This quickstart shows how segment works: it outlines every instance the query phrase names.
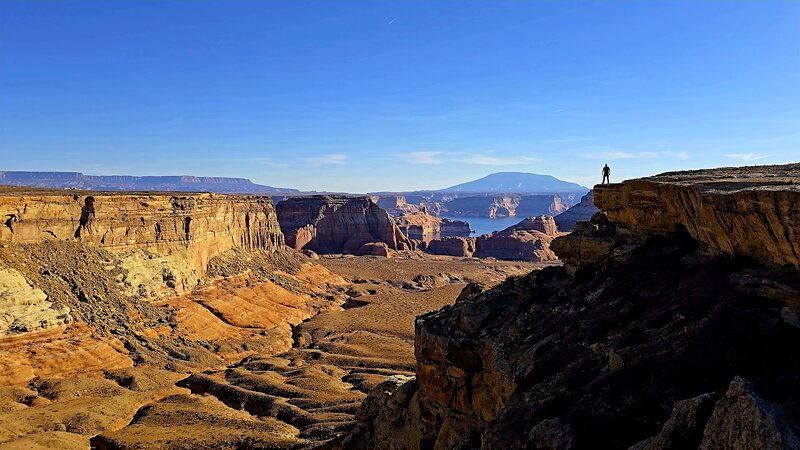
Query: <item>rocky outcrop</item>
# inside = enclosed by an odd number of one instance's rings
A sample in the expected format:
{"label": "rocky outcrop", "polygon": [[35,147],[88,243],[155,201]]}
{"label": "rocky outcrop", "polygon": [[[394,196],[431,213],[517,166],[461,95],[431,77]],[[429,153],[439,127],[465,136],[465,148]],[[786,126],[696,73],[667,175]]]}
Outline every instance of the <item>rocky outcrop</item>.
{"label": "rocky outcrop", "polygon": [[551,242],[559,233],[552,216],[540,216],[527,218],[519,223],[504,230],[478,237],[475,246],[476,250],[474,256],[481,258],[492,257],[499,259],[534,261],[550,261],[558,259],[549,247]]}
{"label": "rocky outcrop", "polygon": [[424,250],[430,254],[461,257],[472,257],[475,251],[475,238],[452,237],[442,239],[429,241]]}
{"label": "rocky outcrop", "polygon": [[574,205],[567,210],[555,216],[555,221],[560,231],[572,231],[578,221],[586,221],[590,219],[592,215],[600,210],[594,205],[594,198],[593,191],[590,191],[582,197],[579,203]]}
{"label": "rocky outcrop", "polygon": [[646,234],[672,234],[677,227],[685,228],[691,236],[709,247],[712,251],[746,256],[780,265],[787,264],[800,266],[800,194],[800,164],[730,168],[667,173],[652,177],[626,181],[618,184],[595,186],[595,204],[607,214],[610,222],[620,223],[635,232]]}
{"label": "rocky outcrop", "polygon": [[459,220],[454,220],[442,218],[440,227],[441,237],[469,237],[472,232],[470,225],[467,221]]}
{"label": "rocky outcrop", "polygon": [[[276,209],[281,228],[296,249],[307,249],[321,254],[344,253],[354,254],[365,244],[373,242],[383,242],[392,250],[410,249],[411,244],[387,213],[367,197],[352,197],[325,195],[291,198],[278,203]],[[312,238],[299,246],[308,237]]]}
{"label": "rocky outcrop", "polygon": [[6,188],[0,191],[0,215],[4,220],[4,226],[0,226],[0,240],[21,243],[40,243],[53,240],[91,242],[113,252],[126,252],[144,250],[162,255],[180,254],[198,274],[204,273],[208,261],[217,255],[236,247],[273,252],[283,245],[283,238],[270,197],[197,194],[176,196],[159,194],[70,193]]}
{"label": "rocky outcrop", "polygon": [[0,268],[0,337],[8,335],[43,330],[72,322],[69,308],[62,305],[55,305],[40,288],[35,288],[16,270],[9,268]]}
{"label": "rocky outcrop", "polygon": [[[800,355],[796,351],[800,336],[779,308],[800,300],[800,272],[790,264],[779,268],[773,263],[785,260],[794,235],[790,232],[751,234],[765,242],[764,249],[748,258],[738,251],[726,252],[713,244],[721,240],[699,239],[718,225],[714,216],[727,217],[735,223],[744,219],[732,213],[730,202],[701,202],[711,226],[703,230],[698,219],[671,222],[671,232],[663,218],[648,218],[636,209],[664,200],[667,192],[681,193],[685,183],[677,181],[675,186],[653,185],[651,195],[639,190],[637,203],[614,190],[628,191],[625,184],[604,187],[606,197],[629,202],[629,206],[597,214],[573,233],[553,240],[553,250],[568,263],[563,267],[550,267],[507,281],[489,291],[469,286],[454,305],[418,317],[415,324],[416,378],[366,401],[384,405],[360,416],[356,429],[343,441],[360,444],[344,448],[396,449],[601,448],[669,449],[688,448],[796,448],[800,412]],[[783,223],[793,224],[794,208],[781,206],[797,189],[794,181],[761,196],[758,188],[746,195],[775,200],[773,205],[760,202],[733,203],[742,217],[753,213],[755,223],[769,223],[770,207],[782,212]],[[763,175],[786,173],[780,168],[757,168]],[[695,174],[672,174],[678,181]],[[724,189],[745,196],[727,183]],[[679,201],[691,203],[688,192]],[[743,176],[742,187],[752,182]]]}

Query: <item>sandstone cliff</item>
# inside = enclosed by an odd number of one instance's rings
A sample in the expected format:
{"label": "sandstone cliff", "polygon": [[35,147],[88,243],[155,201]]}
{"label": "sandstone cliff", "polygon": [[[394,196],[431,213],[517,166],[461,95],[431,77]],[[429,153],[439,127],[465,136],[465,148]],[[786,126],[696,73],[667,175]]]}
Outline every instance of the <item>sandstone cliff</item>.
{"label": "sandstone cliff", "polygon": [[[470,284],[451,307],[417,317],[415,337],[416,377],[412,379],[391,378],[373,390],[357,414],[359,426],[333,446],[350,449],[557,449],[612,448],[655,449],[712,448],[798,448],[800,355],[795,351],[800,339],[796,310],[800,301],[800,273],[796,266],[798,165],[671,174],[597,189],[597,204],[607,210],[552,243],[556,253],[566,260],[566,267],[552,267],[511,279],[490,290]],[[751,241],[734,243],[731,234]]]}
{"label": "sandstone cliff", "polygon": [[373,242],[383,242],[391,249],[411,249],[411,243],[403,234],[385,210],[366,197],[350,197],[326,195],[291,198],[278,203],[277,208],[277,217],[288,244],[296,249],[307,249],[321,254],[340,253],[355,253],[365,244]]}
{"label": "sandstone cliff", "polygon": [[204,273],[208,261],[227,250],[237,247],[273,252],[283,245],[283,238],[270,197],[203,194],[174,195],[151,193],[134,194],[96,193],[31,190],[4,188],[0,193],[0,216],[4,221],[4,226],[0,226],[0,240],[21,243],[40,243],[53,240],[91,242],[113,252],[126,252],[144,250],[163,255],[180,254],[200,276]]}
{"label": "sandstone cliff", "polygon": [[706,244],[714,251],[743,255],[778,264],[800,265],[800,168],[800,163],[781,166],[747,167],[668,173],[653,177],[626,181],[619,184],[595,186],[595,204],[606,212],[610,221],[623,223],[631,230],[650,234],[675,232],[676,226],[685,227],[694,238]]}

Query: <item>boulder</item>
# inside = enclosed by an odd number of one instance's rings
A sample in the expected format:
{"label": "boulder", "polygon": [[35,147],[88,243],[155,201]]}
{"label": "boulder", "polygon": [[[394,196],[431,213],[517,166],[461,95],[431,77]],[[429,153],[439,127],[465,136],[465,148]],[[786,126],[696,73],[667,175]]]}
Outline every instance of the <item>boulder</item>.
{"label": "boulder", "polygon": [[717,403],[705,428],[700,450],[723,448],[733,450],[762,449],[800,449],[800,440],[795,427],[782,408],[765,400],[754,392],[752,384],[744,378],[736,377],[730,384],[725,396]]}

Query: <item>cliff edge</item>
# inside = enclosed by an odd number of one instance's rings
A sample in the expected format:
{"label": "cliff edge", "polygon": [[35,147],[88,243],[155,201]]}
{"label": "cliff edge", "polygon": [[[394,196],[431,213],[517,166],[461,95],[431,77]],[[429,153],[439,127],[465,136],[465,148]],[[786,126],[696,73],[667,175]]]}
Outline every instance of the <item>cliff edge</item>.
{"label": "cliff edge", "polygon": [[490,290],[474,284],[467,286],[453,305],[418,317],[415,324],[416,377],[409,380],[391,378],[373,390],[357,412],[358,427],[330,446],[351,449],[561,449],[604,448],[658,449],[709,448],[800,448],[800,356],[795,349],[800,342],[800,274],[797,267],[798,225],[798,165],[674,173],[595,188],[595,201],[601,210],[588,222],[580,222],[572,234],[554,239],[551,249],[566,263],[510,279]]}

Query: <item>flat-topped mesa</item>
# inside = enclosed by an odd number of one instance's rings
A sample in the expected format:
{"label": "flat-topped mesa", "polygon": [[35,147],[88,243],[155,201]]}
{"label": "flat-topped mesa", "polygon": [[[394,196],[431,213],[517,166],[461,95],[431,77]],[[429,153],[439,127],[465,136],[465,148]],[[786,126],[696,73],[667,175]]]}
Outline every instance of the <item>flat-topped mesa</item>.
{"label": "flat-topped mesa", "polygon": [[712,251],[750,257],[760,261],[781,265],[790,264],[800,267],[800,163],[785,165],[740,167],[665,173],[652,177],[630,180],[618,184],[598,185],[594,187],[595,204],[607,215],[609,222],[622,224],[635,233],[648,234],[671,234],[680,226],[685,228],[693,238],[707,245]]}
{"label": "flat-topped mesa", "polygon": [[0,215],[5,223],[0,227],[0,240],[21,243],[40,243],[50,240],[91,242],[114,252],[145,250],[164,255],[179,253],[185,256],[198,275],[204,274],[209,259],[235,247],[273,252],[284,244],[271,198],[263,196],[237,196],[206,194],[173,195],[156,193],[91,193],[7,188],[0,191]]}
{"label": "flat-topped mesa", "polygon": [[368,197],[350,197],[331,195],[314,195],[316,196],[291,198],[278,203],[276,209],[281,228],[286,236],[287,244],[296,249],[308,249],[320,254],[343,253],[354,254],[365,244],[375,242],[383,242],[392,250],[411,249],[411,243],[404,235],[385,210],[381,208]]}

